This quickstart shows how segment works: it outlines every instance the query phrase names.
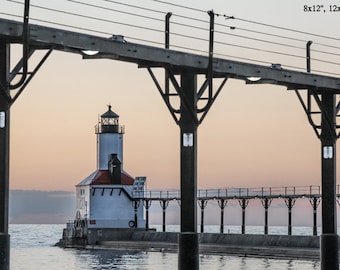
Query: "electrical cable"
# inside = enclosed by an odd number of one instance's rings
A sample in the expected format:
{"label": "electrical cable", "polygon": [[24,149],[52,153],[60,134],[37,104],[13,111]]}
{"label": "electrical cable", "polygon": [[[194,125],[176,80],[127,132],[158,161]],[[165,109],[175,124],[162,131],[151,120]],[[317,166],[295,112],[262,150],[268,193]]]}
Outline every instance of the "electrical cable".
{"label": "electrical cable", "polygon": [[[54,9],[37,5],[31,5],[33,6],[53,12],[56,12],[72,16],[82,17],[82,18],[127,26],[155,32],[164,33],[164,30],[126,23],[105,19],[97,18],[86,15],[81,15],[76,13]],[[215,30],[215,32],[221,35],[227,35],[254,41],[266,43],[279,46],[283,46],[295,49],[305,50],[305,48],[280,42],[253,37],[246,36]],[[113,12],[118,12],[124,14],[160,22],[164,20],[149,16],[138,14],[133,12],[129,12],[82,2],[74,0],[66,0],[66,1],[81,5],[85,5],[90,7],[97,8]],[[233,19],[263,26],[275,28],[286,31],[291,31],[297,33],[307,34],[320,37],[334,39],[330,37],[310,33],[306,32],[268,24],[243,19],[225,15],[216,14],[216,16],[222,16],[225,18]],[[267,33],[265,32],[232,26],[219,23],[215,23],[216,26],[226,27],[233,30],[238,30],[274,37],[306,43],[305,41],[299,38],[294,38],[276,34]],[[305,59],[305,56],[287,53],[280,51],[261,49],[248,46],[241,46],[236,44],[228,43],[221,41],[216,41],[217,44],[228,46],[232,46],[249,50],[254,50],[268,53],[272,53],[296,58]],[[121,3],[111,0],[102,0],[102,1],[125,6],[132,8],[153,12],[159,14],[164,14],[166,13],[158,10],[125,3]],[[206,11],[199,9],[171,3],[159,0],[150,0],[152,1],[193,11],[208,13]],[[80,27],[63,24],[58,24],[67,27],[109,35],[113,33],[111,33]],[[193,39],[206,42],[210,40],[189,35],[172,32],[171,35]],[[176,21],[171,24],[186,27],[190,27],[197,30],[208,31],[208,29]],[[176,17],[180,18],[193,20],[204,23],[208,23],[209,21],[176,14]],[[164,45],[163,43],[151,41],[136,37],[128,37],[132,40],[136,40],[159,45]],[[321,53],[336,56],[340,56],[340,54],[327,51],[317,50],[313,50],[313,52]],[[313,57],[313,61],[336,65],[340,65],[338,63],[319,59]],[[177,45],[171,45],[174,47],[184,49],[189,49],[192,51],[202,52],[206,53],[206,51],[200,50],[195,50]],[[314,44],[324,46],[331,47],[335,49],[340,49],[340,48],[335,46],[314,42]],[[20,2],[12,0],[6,0],[8,1],[20,4]],[[59,25],[56,23],[45,21],[43,22],[53,24]],[[257,61],[252,59],[251,61]]]}
{"label": "electrical cable", "polygon": [[[100,21],[102,22],[113,23],[130,27],[142,29],[157,32],[163,32],[163,31],[156,29],[153,28],[140,26],[116,21],[98,18],[87,15],[85,15],[74,13],[72,12],[59,10],[42,6],[36,5],[30,5],[33,7],[42,9],[50,11],[64,14],[74,16],[83,18],[88,19]],[[21,4],[23,3],[21,3],[13,0],[9,0],[7,1],[15,2]]]}
{"label": "electrical cable", "polygon": [[331,39],[336,41],[340,41],[340,39],[339,38],[331,37],[319,34],[316,34],[299,30],[292,29],[284,27],[272,25],[270,24],[263,23],[250,20],[243,19],[239,18],[234,18],[237,20],[239,20],[245,22],[259,25],[269,27],[278,29],[288,31],[294,32],[296,33],[310,35],[327,39]]}
{"label": "electrical cable", "polygon": [[[149,11],[157,13],[161,13],[163,14],[168,12],[164,12],[157,10],[143,7],[129,4],[119,2],[111,0],[103,0],[101,1],[108,2],[120,5],[131,7],[147,11]],[[73,1],[71,0],[66,0],[69,1]]]}
{"label": "electrical cable", "polygon": [[[80,4],[94,7],[113,11],[131,15],[141,17],[148,19],[155,20],[162,22],[164,22],[160,19],[156,19],[149,16],[146,16],[133,13],[125,12],[113,9],[98,6],[73,0],[68,0],[66,1],[73,2]],[[265,42],[266,43],[279,45],[288,47],[301,49],[304,50],[304,48],[287,44],[278,43],[278,42],[269,41],[261,39],[245,37],[246,36],[236,35],[235,34],[220,32],[220,31],[217,33],[230,35],[242,38],[249,39],[257,41]],[[102,0],[109,2],[123,5],[141,9],[142,7],[137,6],[135,5],[131,5],[120,3],[116,1],[108,0]],[[205,28],[197,27],[191,25],[180,23],[172,23],[183,26],[190,27],[201,30],[206,30]],[[313,51],[321,53],[329,54],[334,55],[340,55],[340,54],[333,53],[317,50],[313,50]],[[160,13],[160,12],[153,9],[146,9],[155,12]],[[231,16],[222,15],[225,17],[231,18]],[[190,18],[188,17],[184,17],[188,19]],[[224,25],[220,24],[218,24],[222,26]],[[163,4],[163,1],[159,1],[162,2]],[[202,10],[199,11],[203,12]]]}
{"label": "electrical cable", "polygon": [[95,7],[96,8],[105,10],[109,11],[118,12],[123,14],[128,15],[139,17],[151,20],[155,20],[158,21],[163,22],[163,20],[148,16],[138,14],[124,11],[114,9],[100,6],[92,4],[84,3],[79,1],[73,0],[67,0],[67,1],[91,7]]}
{"label": "electrical cable", "polygon": [[[305,50],[305,48],[300,47],[292,45],[271,41],[256,38],[252,38],[235,34],[227,33],[219,31],[214,31],[217,33],[229,35],[237,37],[251,40],[258,41],[266,43],[294,48],[302,50]],[[162,22],[163,22],[163,20],[150,17],[150,16],[139,15],[139,14],[121,11],[114,9],[109,8],[81,2],[73,0],[68,0],[66,1],[77,3],[79,4],[111,11],[119,12],[130,15],[141,17],[148,19],[155,20]],[[116,1],[108,0],[102,0],[107,2],[114,3],[135,8],[144,9],[144,8],[135,5],[131,5],[120,3]],[[182,23],[178,23],[174,22],[173,24],[174,24],[187,27],[191,27],[197,29],[206,31],[206,29],[201,27],[197,27],[190,25]],[[328,54],[340,56],[340,54],[333,53],[317,50],[312,50],[316,52]],[[145,9],[147,10],[159,13],[164,13],[153,9]],[[186,16],[180,16],[180,17],[193,20],[194,19]],[[183,36],[183,35],[172,33],[174,35]],[[218,24],[216,25],[224,26],[226,26],[222,24]],[[202,22],[206,22],[208,21],[199,20]],[[288,39],[292,39],[293,38],[284,37]],[[300,39],[294,39],[296,40],[303,41]],[[229,16],[223,15],[224,17],[228,17]],[[189,36],[184,36],[187,37]],[[282,37],[284,36],[279,36]],[[201,38],[196,38],[199,39]],[[313,59],[316,60],[318,59]]]}
{"label": "electrical cable", "polygon": [[[270,27],[287,31],[295,32],[296,33],[309,35],[338,41],[340,40],[339,38],[331,37],[319,34],[316,34],[299,30],[287,28],[269,24],[244,19],[235,17],[233,16],[223,15],[216,13],[217,16],[222,16],[226,18],[231,18],[237,20],[239,20],[245,22],[259,25],[263,26]],[[206,13],[206,11],[201,9],[194,8],[182,5],[169,3],[165,1],[157,0],[152,0],[150,1],[158,2],[163,4],[170,5],[199,12]],[[240,29],[246,31],[251,31],[255,33],[265,34],[267,35],[276,36],[281,38],[285,38],[298,41],[305,41],[300,39],[282,36],[277,35],[273,34],[256,31],[254,31],[242,28],[230,26],[226,26],[235,29]],[[319,43],[315,43],[315,44],[332,47],[333,48],[340,49],[340,47],[333,46],[325,44]],[[217,25],[224,26],[223,24],[215,24]],[[190,18],[188,17],[184,17],[188,19]]]}
{"label": "electrical cable", "polygon": [[171,3],[165,1],[157,0],[152,0],[150,1],[158,2],[164,4],[173,6],[182,8],[187,9],[192,11],[205,12],[207,12],[200,9],[195,8],[182,5]]}

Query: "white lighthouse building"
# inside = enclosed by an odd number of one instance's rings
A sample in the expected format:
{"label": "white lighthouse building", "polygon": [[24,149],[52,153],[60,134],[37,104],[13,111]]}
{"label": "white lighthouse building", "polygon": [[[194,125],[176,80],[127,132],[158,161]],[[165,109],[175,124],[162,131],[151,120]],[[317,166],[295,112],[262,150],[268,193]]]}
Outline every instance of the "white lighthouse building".
{"label": "white lighthouse building", "polygon": [[134,178],[123,170],[123,144],[124,126],[119,125],[119,116],[111,110],[111,106],[108,106],[108,111],[101,115],[98,123],[95,128],[97,137],[97,170],[95,171],[76,186],[76,213],[75,228],[76,234],[80,227],[82,237],[86,236],[89,242],[104,240],[109,237],[110,229],[141,228],[145,228],[145,221],[143,215],[143,203],[135,199],[134,195],[143,190],[146,177],[138,177]]}

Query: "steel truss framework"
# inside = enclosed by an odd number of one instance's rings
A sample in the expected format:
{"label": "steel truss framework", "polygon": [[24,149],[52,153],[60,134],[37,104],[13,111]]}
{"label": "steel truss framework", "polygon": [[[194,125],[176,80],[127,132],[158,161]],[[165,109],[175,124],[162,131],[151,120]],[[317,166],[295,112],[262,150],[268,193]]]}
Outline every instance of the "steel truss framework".
{"label": "steel truss framework", "polygon": [[[102,58],[134,63],[141,67],[147,68],[164,100],[181,131],[181,233],[179,237],[179,269],[198,269],[198,242],[196,209],[197,171],[197,127],[201,123],[222,89],[228,78],[239,79],[251,84],[250,77],[256,77],[260,79],[255,83],[266,83],[284,86],[291,90],[296,90],[300,101],[304,100],[301,94],[302,90],[307,92],[307,102],[301,102],[309,120],[321,141],[322,165],[322,217],[321,254],[321,269],[338,270],[338,241],[336,221],[336,140],[339,136],[336,118],[340,105],[336,103],[336,95],[340,94],[340,79],[332,77],[269,67],[223,59],[214,58],[212,54],[214,48],[209,48],[209,57],[126,42],[121,42],[110,39],[30,24],[25,19],[23,23],[0,19],[0,83],[1,87],[0,112],[0,207],[1,220],[0,231],[1,254],[5,254],[0,262],[1,269],[7,269],[9,258],[8,213],[9,155],[9,141],[10,107],[20,94],[53,50],[58,50],[82,55],[84,59],[97,59]],[[23,58],[13,70],[9,72],[10,45],[14,43],[23,44]],[[29,57],[34,51],[42,49],[47,50],[46,54],[32,73],[27,71],[27,62]],[[175,92],[171,92],[167,86],[163,91],[151,68],[164,68],[166,75],[166,80],[171,82]],[[320,124],[315,124],[314,119],[315,112],[311,106],[312,97],[319,108]],[[206,74],[206,79],[201,87],[197,88],[197,76],[201,74]],[[179,108],[174,107],[170,100],[174,93],[180,100]],[[214,93],[212,81],[216,78],[222,78],[222,82]],[[13,86],[11,82],[19,73],[23,77]],[[89,56],[83,53],[87,50],[97,51],[97,55]],[[204,99],[207,103],[201,108],[197,107]],[[209,32],[213,33],[213,18]],[[12,97],[12,89],[17,89],[17,93]],[[180,81],[176,80],[176,76],[180,76]]]}

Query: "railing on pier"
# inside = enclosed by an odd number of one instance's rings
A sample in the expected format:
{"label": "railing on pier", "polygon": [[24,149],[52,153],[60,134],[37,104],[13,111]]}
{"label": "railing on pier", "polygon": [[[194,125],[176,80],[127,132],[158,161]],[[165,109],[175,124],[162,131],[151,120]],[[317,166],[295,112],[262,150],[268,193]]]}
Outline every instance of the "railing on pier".
{"label": "railing on pier", "polygon": [[[288,209],[288,235],[291,235],[292,231],[292,209],[297,199],[303,198],[307,198],[313,207],[313,235],[317,235],[317,208],[321,201],[321,190],[320,186],[297,186],[295,187],[272,187],[250,188],[235,188],[213,189],[201,189],[197,191],[197,202],[201,211],[201,232],[204,232],[204,210],[207,205],[208,201],[217,201],[221,211],[220,226],[220,232],[223,233],[224,223],[224,211],[228,201],[231,200],[238,200],[239,203],[242,210],[242,233],[245,233],[245,223],[246,209],[251,199],[260,199],[264,208],[265,214],[264,229],[264,233],[268,235],[268,210],[273,199],[283,199]],[[149,211],[152,201],[159,201],[163,214],[163,231],[165,231],[166,210],[170,201],[176,201],[180,204],[181,198],[181,194],[179,190],[170,190],[166,191],[152,190],[142,190],[144,191],[131,190],[133,200],[138,201],[143,201],[146,213],[146,229],[149,229]],[[338,184],[337,189],[337,195],[339,206],[340,204],[340,187]]]}
{"label": "railing on pier", "polygon": [[265,187],[259,188],[238,188],[220,189],[216,189],[198,190],[198,198],[205,199],[218,199],[223,198],[227,199],[238,198],[262,198],[266,197],[269,198],[292,197],[304,197],[302,196],[309,197],[321,196],[320,187],[318,186],[302,186],[300,187],[275,187],[263,188]]}
{"label": "railing on pier", "polygon": [[[213,189],[201,189],[197,191],[197,199],[200,200],[225,199],[235,199],[246,198],[250,199],[255,198],[267,198],[274,199],[272,198],[305,197],[321,197],[321,190],[320,186],[298,186],[296,187],[278,187],[246,188],[235,188]],[[180,200],[180,190],[158,191],[160,190],[147,190],[143,191],[133,191],[133,199],[154,200]],[[337,189],[339,192],[339,185]]]}
{"label": "railing on pier", "polygon": [[143,191],[133,191],[133,198],[135,199],[154,200],[180,200],[180,191],[178,190],[161,191],[157,190],[147,190]]}

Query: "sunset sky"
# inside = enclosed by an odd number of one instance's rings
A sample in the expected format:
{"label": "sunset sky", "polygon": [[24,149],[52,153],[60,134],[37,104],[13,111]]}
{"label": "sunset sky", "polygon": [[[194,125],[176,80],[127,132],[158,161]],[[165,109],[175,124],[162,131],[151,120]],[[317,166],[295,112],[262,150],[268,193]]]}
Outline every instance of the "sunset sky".
{"label": "sunset sky", "polygon": [[[179,173],[180,164],[179,155],[179,128],[173,120],[147,71],[133,64],[110,60],[83,60],[80,55],[54,51],[11,110],[11,156],[10,189],[73,191],[75,186],[96,169],[96,137],[94,130],[99,115],[105,112],[109,103],[120,118],[120,124],[125,125],[124,146],[124,169],[134,176],[147,176],[147,189],[178,189],[180,184]],[[230,79],[219,96],[198,130],[198,188],[205,188],[320,185],[321,149],[320,144],[294,92],[274,85],[247,85],[242,81]],[[295,0],[281,1],[254,1],[250,0],[230,1],[175,0],[171,2],[204,10],[213,10],[219,14],[226,14],[247,20],[338,38],[339,12],[330,12],[328,7],[334,3],[326,0],[322,2],[324,12],[307,12],[304,7],[308,1]],[[256,44],[260,49],[282,51],[288,54],[297,54],[302,56],[296,59],[283,55],[265,54],[261,51],[243,50],[240,46],[254,46],[253,41],[224,36],[224,42],[239,44],[238,48],[216,44],[216,51],[222,54],[255,59],[271,63],[281,63],[284,68],[291,66],[305,67],[305,51],[291,48],[284,49],[274,44]],[[272,28],[265,28],[260,25],[226,19],[219,15],[215,23],[226,23],[237,26],[232,34],[245,35],[238,27],[312,41],[312,53],[316,58],[339,63],[340,48],[339,41]],[[208,16],[195,11],[148,0],[143,1],[131,0],[131,4],[173,12],[174,20],[177,12],[189,17],[208,20]],[[340,71],[338,66],[312,60],[312,70],[326,70],[339,78]],[[0,0],[1,12],[20,15],[22,6],[10,1]],[[115,25],[113,32],[130,38],[139,34],[137,30]],[[61,1],[60,7],[51,1],[31,1],[33,5],[51,2],[52,8],[65,8],[68,1]],[[21,57],[20,47],[13,46],[12,65]],[[142,38],[163,42],[163,38],[149,32]],[[39,9],[31,7],[32,17],[47,16]],[[196,47],[193,42],[182,37],[181,46]],[[276,42],[283,42],[304,48],[306,44],[277,39]],[[313,53],[313,49],[334,52],[334,56]],[[67,21],[67,15],[59,14],[50,20]],[[102,17],[98,10],[92,13],[87,7],[84,13]],[[275,40],[271,37],[249,33],[260,39]],[[139,24],[134,19],[125,17],[126,22]],[[198,48],[208,49],[207,44],[197,44]],[[323,47],[317,43],[330,45],[339,49]],[[0,13],[1,18],[18,19]],[[180,26],[174,26],[173,32],[181,32]],[[84,27],[92,26],[90,22],[84,22]],[[78,6],[77,12],[81,13],[82,6]],[[191,33],[184,27],[184,34]],[[106,18],[111,18],[109,14],[102,14]],[[174,43],[181,37],[175,36]],[[208,39],[208,31],[203,38]],[[45,24],[32,20],[36,24]],[[236,58],[231,60],[244,61]]]}

